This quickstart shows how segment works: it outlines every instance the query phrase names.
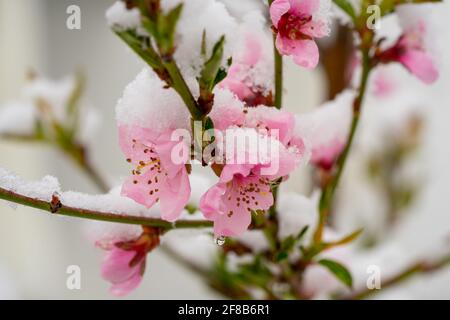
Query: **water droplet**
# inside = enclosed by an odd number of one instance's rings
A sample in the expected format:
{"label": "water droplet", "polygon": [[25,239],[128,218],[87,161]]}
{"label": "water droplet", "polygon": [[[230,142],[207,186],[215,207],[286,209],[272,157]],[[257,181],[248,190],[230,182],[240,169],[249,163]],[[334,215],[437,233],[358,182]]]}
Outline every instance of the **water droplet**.
{"label": "water droplet", "polygon": [[223,236],[221,236],[215,239],[215,243],[219,246],[223,246],[225,244],[226,238]]}

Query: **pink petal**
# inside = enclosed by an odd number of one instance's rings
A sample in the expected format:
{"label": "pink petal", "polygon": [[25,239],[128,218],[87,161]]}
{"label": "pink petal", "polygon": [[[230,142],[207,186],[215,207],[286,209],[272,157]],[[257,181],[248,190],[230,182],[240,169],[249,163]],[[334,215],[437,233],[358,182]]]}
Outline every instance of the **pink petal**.
{"label": "pink petal", "polygon": [[220,108],[214,109],[213,107],[213,112],[211,113],[211,117],[214,123],[214,128],[218,130],[223,131],[232,126],[238,125],[242,125],[245,119],[245,116],[242,108],[237,107],[233,106],[220,106]]}
{"label": "pink petal", "polygon": [[276,27],[278,26],[278,23],[281,17],[290,10],[291,7],[290,0],[274,0],[270,7],[270,14],[273,25]]}
{"label": "pink petal", "polygon": [[[172,132],[174,131],[169,131],[160,136],[155,144],[155,150],[161,162],[162,166],[168,175],[168,178],[171,178],[177,175],[179,171],[183,169],[185,165],[189,160],[189,147],[188,142],[182,139],[179,141],[172,141]],[[177,159],[172,158],[176,155]]]}
{"label": "pink petal", "polygon": [[330,144],[318,147],[314,149],[313,148],[311,162],[317,166],[322,168],[325,170],[329,170],[332,166],[343,150],[346,144],[337,140],[333,140]]}
{"label": "pink petal", "polygon": [[277,48],[282,55],[292,55],[295,63],[305,68],[310,69],[314,68],[317,66],[319,59],[319,52],[318,48],[316,44],[313,40],[292,40],[285,38],[283,38],[278,35],[276,40],[276,44]]}
{"label": "pink petal", "polygon": [[246,231],[251,222],[251,210],[268,210],[273,204],[273,196],[267,181],[262,184],[262,178],[257,176],[249,177],[236,176],[231,182],[225,183],[220,183],[210,189],[202,198],[200,208],[207,219],[214,221],[214,232],[216,236],[236,236],[241,234]]}
{"label": "pink petal", "polygon": [[[244,83],[240,77],[236,78],[232,78],[232,76],[228,74],[227,78],[222,81],[220,85],[222,88],[226,88],[236,95],[242,101],[253,94],[253,93],[248,86]],[[223,128],[228,126],[224,125],[223,126],[224,121],[220,121],[218,129],[219,128]],[[241,112],[237,115],[242,117],[242,113]]]}
{"label": "pink petal", "polygon": [[143,277],[140,273],[135,273],[132,277],[125,281],[120,283],[113,284],[110,289],[110,293],[118,297],[122,297],[127,295],[131,293],[133,291],[139,286],[141,282]]}
{"label": "pink petal", "polygon": [[199,207],[205,217],[209,220],[214,220],[215,216],[220,210],[220,204],[221,198],[224,194],[226,190],[225,185],[219,183],[209,189],[201,198]]}
{"label": "pink petal", "polygon": [[220,180],[222,183],[231,181],[234,177],[236,175],[240,175],[245,177],[249,175],[251,171],[254,166],[254,164],[229,164],[225,165],[221,173]]}
{"label": "pink petal", "polygon": [[163,190],[165,185],[164,181],[166,178],[164,172],[160,173],[156,170],[148,170],[144,173],[139,175],[134,175],[128,178],[122,186],[122,190],[121,195],[132,199],[138,203],[150,208],[156,203],[160,195],[161,190]]}
{"label": "pink petal", "polygon": [[274,130],[278,131],[278,138],[283,144],[287,144],[291,138],[292,134],[295,124],[295,119],[293,114],[289,112],[281,111],[272,107],[260,106],[256,108],[248,108],[247,119],[246,124],[251,127],[256,127],[259,123],[260,127],[269,128],[269,136],[270,134],[270,130]]}
{"label": "pink petal", "polygon": [[263,53],[262,51],[263,49],[261,44],[258,38],[255,36],[251,34],[247,34],[246,38],[245,39],[245,51],[243,57],[239,60],[242,60],[239,62],[246,66],[251,67],[257,64],[261,59]]}
{"label": "pink petal", "polygon": [[285,38],[284,38],[278,34],[276,40],[276,46],[278,50],[281,55],[292,55],[295,49],[295,41]]}
{"label": "pink petal", "polygon": [[436,81],[439,77],[439,73],[435,66],[433,61],[431,57],[423,51],[419,50],[411,49],[413,50],[408,50],[400,57],[399,61],[412,73],[425,83],[430,84]]}
{"label": "pink petal", "polygon": [[299,65],[305,68],[310,69],[315,68],[319,61],[319,51],[316,43],[312,40],[302,40],[300,41],[296,41],[294,50],[293,55],[294,62]]}
{"label": "pink petal", "polygon": [[186,169],[182,169],[173,179],[166,178],[166,185],[160,192],[161,217],[165,220],[170,221],[174,221],[178,219],[189,200],[191,192],[191,190],[188,173],[187,173]]}
{"label": "pink petal", "polygon": [[303,14],[306,15],[311,15],[316,12],[319,8],[320,4],[320,0],[289,0],[290,4],[293,12],[294,12],[299,15]]}
{"label": "pink petal", "polygon": [[[141,161],[145,161],[154,155],[154,153],[149,152],[149,150],[153,144],[149,141],[149,137],[154,136],[149,130],[138,127],[132,128],[125,126],[119,126],[119,144],[123,152],[126,156],[133,164],[137,165]],[[147,144],[146,144],[142,141],[147,141]]]}
{"label": "pink petal", "polygon": [[103,261],[101,268],[101,274],[104,279],[110,282],[115,283],[120,283],[130,279],[133,275],[139,271],[139,265],[132,267],[129,266],[130,261],[133,259],[136,253],[135,251],[127,251],[114,247],[112,250],[107,252]]}
{"label": "pink petal", "polygon": [[313,38],[321,38],[327,35],[328,33],[328,27],[326,23],[322,21],[316,21],[312,20],[304,25],[303,24],[301,31],[305,34]]}
{"label": "pink petal", "polygon": [[226,214],[218,214],[216,219],[214,221],[214,233],[216,237],[225,236],[231,237],[238,236],[244,233],[248,228],[251,222],[251,215],[249,212],[237,211],[230,217]]}

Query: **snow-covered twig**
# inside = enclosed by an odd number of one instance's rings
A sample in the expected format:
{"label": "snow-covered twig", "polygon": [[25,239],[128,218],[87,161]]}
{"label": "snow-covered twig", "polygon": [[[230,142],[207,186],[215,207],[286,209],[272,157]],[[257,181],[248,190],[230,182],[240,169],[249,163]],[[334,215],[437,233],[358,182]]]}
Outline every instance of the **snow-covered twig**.
{"label": "snow-covered twig", "polygon": [[111,222],[127,224],[147,226],[161,228],[167,230],[185,228],[204,228],[211,227],[212,223],[210,221],[202,220],[179,220],[173,223],[161,219],[128,215],[125,212],[120,214],[87,209],[64,205],[56,194],[54,195],[51,201],[48,201],[34,198],[0,187],[0,199],[10,202],[38,209],[59,215],[94,220]]}

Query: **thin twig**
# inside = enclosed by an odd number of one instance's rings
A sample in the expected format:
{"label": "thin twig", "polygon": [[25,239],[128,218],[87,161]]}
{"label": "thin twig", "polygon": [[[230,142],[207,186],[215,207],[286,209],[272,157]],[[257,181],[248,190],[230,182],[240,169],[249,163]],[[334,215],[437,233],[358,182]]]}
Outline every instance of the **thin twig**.
{"label": "thin twig", "polygon": [[212,222],[205,220],[180,220],[172,223],[161,219],[144,217],[127,215],[126,213],[117,214],[117,213],[104,212],[67,206],[59,202],[56,210],[53,202],[36,199],[2,188],[0,188],[0,199],[41,210],[59,215],[86,219],[93,220],[111,222],[126,224],[147,226],[161,228],[165,230],[188,228],[207,228],[212,227]]}
{"label": "thin twig", "polygon": [[352,300],[358,300],[367,298],[371,296],[379,293],[383,290],[397,285],[404,281],[408,280],[412,277],[419,274],[426,274],[438,271],[443,268],[450,264],[450,254],[438,260],[433,262],[425,261],[421,261],[416,263],[397,274],[386,280],[382,282],[381,286],[381,290],[377,290],[365,289],[345,297],[343,299]]}
{"label": "thin twig", "polygon": [[363,67],[358,95],[355,99],[353,105],[353,111],[352,122],[350,132],[344,149],[337,161],[337,171],[329,183],[327,183],[322,192],[319,204],[319,223],[314,235],[314,243],[319,246],[322,241],[322,235],[334,196],[347,162],[348,156],[352,146],[359,123],[362,106],[366,92],[368,79],[371,71],[371,64],[368,50],[362,49],[363,59],[362,63]]}

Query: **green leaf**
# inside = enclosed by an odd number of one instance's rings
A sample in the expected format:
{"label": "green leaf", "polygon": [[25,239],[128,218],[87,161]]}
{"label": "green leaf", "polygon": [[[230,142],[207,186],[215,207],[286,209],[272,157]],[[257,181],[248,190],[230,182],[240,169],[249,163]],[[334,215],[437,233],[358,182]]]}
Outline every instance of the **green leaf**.
{"label": "green leaf", "polygon": [[363,229],[358,229],[358,230],[343,238],[337,241],[329,243],[324,243],[324,247],[323,250],[329,249],[333,247],[339,246],[351,243],[359,237],[363,231]]}
{"label": "green leaf", "polygon": [[277,253],[276,258],[275,256],[275,261],[278,262],[280,262],[288,258],[288,253],[284,251]]}
{"label": "green leaf", "polygon": [[222,61],[224,52],[225,36],[222,36],[215,44],[210,57],[205,63],[201,72],[199,80],[200,87],[208,92],[211,92],[215,85],[221,81],[226,77],[226,71],[221,68]]}
{"label": "green leaf", "polygon": [[183,7],[183,3],[181,3],[174,8],[166,15],[159,13],[156,20],[157,31],[157,35],[156,39],[159,48],[162,55],[171,55],[175,49],[175,44],[174,46],[175,39],[176,27],[182,11]]}
{"label": "green leaf", "polygon": [[204,59],[206,59],[207,50],[206,37],[206,31],[204,28],[202,35],[201,50],[201,54]]}
{"label": "green leaf", "polygon": [[296,237],[296,241],[299,242],[302,240],[309,228],[308,224],[307,226],[304,227],[299,233]]}
{"label": "green leaf", "polygon": [[341,264],[335,261],[326,259],[323,259],[318,262],[318,264],[324,267],[330,271],[339,280],[344,284],[351,289],[353,285],[353,281],[351,273]]}
{"label": "green leaf", "polygon": [[345,12],[354,20],[356,19],[356,15],[353,7],[351,3],[347,0],[333,0],[334,3]]}
{"label": "green leaf", "polygon": [[206,117],[204,128],[204,130],[209,130],[214,129],[214,124],[211,118],[210,117]]}
{"label": "green leaf", "polygon": [[153,48],[150,42],[145,43],[145,39],[138,36],[134,31],[129,30],[127,31],[116,31],[116,34],[139,56],[151,67],[154,69],[162,69],[164,68],[160,58]]}

